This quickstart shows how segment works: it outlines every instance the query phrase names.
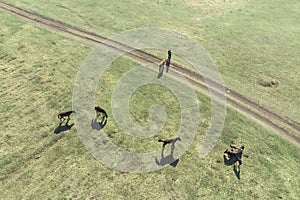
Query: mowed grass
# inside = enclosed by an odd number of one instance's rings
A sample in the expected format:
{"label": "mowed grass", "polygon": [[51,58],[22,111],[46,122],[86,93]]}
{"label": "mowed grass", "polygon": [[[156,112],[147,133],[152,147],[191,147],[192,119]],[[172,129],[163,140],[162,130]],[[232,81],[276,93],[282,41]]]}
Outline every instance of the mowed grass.
{"label": "mowed grass", "polygon": [[[92,48],[78,41],[44,30],[1,12],[1,58],[0,62],[1,76],[1,105],[0,109],[1,117],[0,128],[1,136],[0,183],[0,199],[85,199],[89,198],[102,199],[234,199],[242,197],[246,199],[299,199],[299,146],[298,146],[273,132],[265,129],[235,112],[228,109],[225,126],[218,144],[208,156],[200,159],[199,150],[210,121],[210,102],[208,97],[198,93],[201,116],[198,134],[189,149],[181,158],[176,168],[167,166],[161,170],[146,174],[139,174],[123,173],[113,170],[94,159],[84,146],[74,128],[68,131],[57,134],[52,133],[58,124],[57,116],[58,112],[71,109],[72,101],[72,90],[77,71],[81,64]],[[128,70],[137,63],[126,59],[121,59],[116,61],[105,75],[103,82],[99,83],[97,91],[96,102],[101,102],[111,117],[110,102],[111,92],[117,80],[124,71]],[[145,99],[151,99],[150,103],[158,101],[157,95],[162,95],[156,85],[150,85],[148,89],[142,88],[136,91],[131,100],[131,112],[134,119],[140,124],[147,123],[148,117],[147,113],[149,104],[141,105],[136,105],[136,101],[145,103]],[[235,175],[232,168],[223,164],[223,152],[230,143],[242,144],[246,146],[244,162],[241,168],[240,181]],[[161,89],[166,97],[164,101],[171,125],[178,114],[178,108],[173,95],[166,89]],[[132,146],[132,141],[122,134],[117,132],[108,136],[110,140],[123,147],[140,151]],[[145,151],[162,147],[154,139],[147,141]],[[106,127],[107,131],[117,129],[110,118]],[[163,134],[167,136],[173,136],[173,128]],[[169,127],[175,128],[174,124]]]}

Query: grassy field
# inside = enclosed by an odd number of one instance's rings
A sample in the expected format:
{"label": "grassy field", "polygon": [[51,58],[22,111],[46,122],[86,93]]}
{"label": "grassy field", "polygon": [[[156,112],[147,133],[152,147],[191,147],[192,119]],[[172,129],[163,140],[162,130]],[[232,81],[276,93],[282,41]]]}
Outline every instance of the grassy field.
{"label": "grassy field", "polygon": [[[59,134],[52,133],[58,124],[57,115],[59,111],[71,109],[73,84],[80,65],[93,47],[82,42],[68,38],[27,23],[0,11],[0,24],[2,28],[0,34],[0,81],[1,85],[0,100],[0,192],[0,199],[85,199],[89,198],[102,199],[238,199],[299,199],[299,176],[300,150],[298,146],[273,132],[264,128],[236,112],[228,109],[225,125],[219,143],[206,158],[200,159],[198,153],[210,119],[210,100],[199,92],[198,95],[201,117],[198,133],[190,148],[181,158],[176,168],[168,166],[161,170],[146,174],[121,173],[108,167],[94,159],[81,142],[75,128]],[[57,19],[72,24],[109,36],[131,28],[147,26],[165,26],[191,35],[204,44],[214,58],[227,85],[285,116],[299,122],[299,80],[298,59],[299,49],[299,26],[296,20],[299,15],[299,3],[295,1],[276,1],[276,9],[266,1],[241,1],[216,9],[216,5],[206,1],[207,8],[193,8],[181,1],[126,2],[102,1],[101,3],[76,1],[46,3],[35,1],[20,2],[14,1],[6,1]],[[156,136],[144,141],[124,135],[111,118],[105,128],[111,141],[125,148],[137,151],[160,148],[160,144],[153,141],[162,136],[172,137],[177,126],[178,114],[178,105],[171,92],[154,85],[137,90],[131,99],[130,110],[136,122],[144,126],[149,120],[148,109],[151,104],[160,101],[157,97],[164,95],[164,103],[169,120],[163,131]],[[137,63],[124,58],[116,61],[100,82],[97,89],[96,102],[101,102],[111,117],[110,102],[111,92],[119,77]],[[231,166],[225,166],[223,162],[223,152],[231,142],[245,145],[246,149],[239,181]],[[256,84],[257,78],[273,78],[280,81],[279,88],[264,88]],[[193,5],[196,1],[185,1]],[[276,20],[272,20],[274,16],[281,16]]]}
{"label": "grassy field", "polygon": [[[202,32],[208,35],[213,42],[209,42],[203,41],[212,54],[227,85],[247,96],[264,106],[278,113],[284,117],[292,119],[299,123],[299,113],[300,109],[298,100],[300,84],[299,77],[299,66],[300,60],[298,55],[300,52],[299,44],[300,38],[300,26],[296,19],[300,16],[299,10],[300,6],[299,1],[276,1],[271,5],[267,2],[254,2],[249,3],[246,7],[228,14],[224,17],[220,18],[210,19],[205,22],[210,28]],[[260,78],[267,81],[275,80],[279,80],[279,87],[273,88],[263,87],[257,83]]]}
{"label": "grassy field", "polygon": [[[140,1],[131,2],[125,1],[87,1],[78,0],[70,2],[53,1],[46,3],[31,1],[25,1],[6,0],[6,1],[52,18],[93,31],[106,36],[110,36],[130,29],[142,27],[164,27],[187,34],[200,42],[212,56],[220,70],[226,85],[258,102],[262,105],[289,119],[300,122],[298,117],[300,113],[299,87],[299,56],[300,26],[297,20],[300,15],[300,3],[296,0],[282,1],[284,0],[275,0],[270,7],[269,1],[250,0],[228,1],[213,1],[207,0],[199,2],[193,0],[159,1],[148,2]],[[280,82],[279,87],[275,88],[264,88],[256,82],[261,79],[267,81],[276,80]]]}

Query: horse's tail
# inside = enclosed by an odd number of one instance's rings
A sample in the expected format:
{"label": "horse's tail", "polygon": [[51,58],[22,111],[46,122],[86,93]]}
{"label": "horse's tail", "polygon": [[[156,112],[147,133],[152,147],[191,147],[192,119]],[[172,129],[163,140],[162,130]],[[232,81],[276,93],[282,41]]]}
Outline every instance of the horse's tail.
{"label": "horse's tail", "polygon": [[59,113],[58,115],[58,119],[60,119],[61,118]]}

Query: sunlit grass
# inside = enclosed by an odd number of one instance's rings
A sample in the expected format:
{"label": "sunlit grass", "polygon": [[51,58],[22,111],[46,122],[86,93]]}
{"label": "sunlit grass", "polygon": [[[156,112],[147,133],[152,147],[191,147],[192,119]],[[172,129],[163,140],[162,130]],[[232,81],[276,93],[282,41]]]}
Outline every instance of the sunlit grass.
{"label": "sunlit grass", "polygon": [[[210,101],[207,96],[197,93],[199,102],[201,117],[197,136],[188,150],[181,158],[176,168],[167,166],[161,170],[146,174],[134,174],[118,172],[95,160],[83,145],[75,129],[57,134],[52,133],[58,124],[57,113],[71,109],[72,103],[72,90],[77,71],[92,47],[78,41],[67,38],[26,23],[0,11],[1,22],[0,45],[0,97],[0,144],[0,180],[0,199],[61,199],[65,198],[82,199],[92,198],[101,199],[235,199],[241,198],[246,199],[299,199],[299,147],[278,134],[264,128],[252,121],[229,109],[222,134],[217,145],[207,157],[200,159],[199,149],[210,123]],[[169,117],[169,127],[161,134],[143,141],[126,135],[120,131],[110,117],[105,129],[110,140],[123,147],[138,152],[161,148],[160,144],[155,141],[159,137],[173,137],[178,117],[178,105],[175,98],[168,90],[156,85],[151,85],[146,88],[140,88],[132,97],[130,107],[132,118],[140,125],[147,124],[149,106],[159,101],[164,103]],[[228,46],[224,45],[229,38],[221,42],[222,33],[217,34],[217,30],[225,32],[225,28],[221,30],[216,27],[208,28],[212,42],[205,42],[209,50],[216,59],[225,80],[229,85],[243,92],[243,88],[251,88],[241,80],[240,74],[243,69],[237,68],[244,60],[234,54],[237,41]],[[127,59],[119,59],[104,76],[104,81],[99,83],[95,101],[105,108],[111,117],[110,99],[113,88],[120,76],[137,63]],[[240,181],[235,175],[232,168],[223,164],[223,153],[230,143],[242,144],[246,146]],[[31,9],[42,10],[49,6],[53,12],[57,6],[35,2],[36,7],[27,4]],[[284,80],[290,80],[282,75],[277,91],[280,97],[284,94],[290,94],[284,89]],[[269,99],[269,88],[256,87],[258,91],[264,91],[266,102],[286,99]],[[77,25],[81,23],[90,23],[87,27],[97,26],[97,21],[89,21],[80,16]],[[71,7],[65,6],[64,20],[70,22]],[[288,96],[281,109],[292,105],[292,98]],[[120,31],[131,27],[120,23],[116,25]],[[288,65],[295,70],[296,57]],[[116,29],[105,29],[105,34],[111,34]],[[186,20],[182,12],[177,12],[182,21]],[[218,20],[206,21],[214,26]],[[220,55],[225,52],[229,56],[221,59]],[[246,72],[251,80],[257,80],[251,74]],[[291,81],[291,88],[295,89],[295,83]],[[249,66],[250,59],[242,66]],[[165,101],[160,101],[159,96],[163,96]],[[87,10],[92,5],[85,4]],[[24,1],[17,4],[25,6]],[[172,3],[170,6],[181,7]],[[138,14],[143,12],[133,9]],[[297,113],[297,106],[292,110]],[[235,19],[242,17],[236,14]],[[295,72],[291,77],[298,76]],[[280,73],[274,72],[270,69],[270,73]]]}

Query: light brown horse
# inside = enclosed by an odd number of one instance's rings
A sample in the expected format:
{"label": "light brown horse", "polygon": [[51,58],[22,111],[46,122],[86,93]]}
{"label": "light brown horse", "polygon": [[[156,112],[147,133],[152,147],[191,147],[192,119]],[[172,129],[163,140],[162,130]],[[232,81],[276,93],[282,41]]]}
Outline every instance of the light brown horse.
{"label": "light brown horse", "polygon": [[162,71],[166,62],[166,60],[164,59],[160,62],[159,67],[159,72],[163,72]]}

